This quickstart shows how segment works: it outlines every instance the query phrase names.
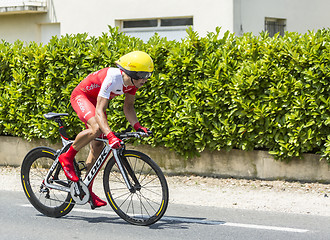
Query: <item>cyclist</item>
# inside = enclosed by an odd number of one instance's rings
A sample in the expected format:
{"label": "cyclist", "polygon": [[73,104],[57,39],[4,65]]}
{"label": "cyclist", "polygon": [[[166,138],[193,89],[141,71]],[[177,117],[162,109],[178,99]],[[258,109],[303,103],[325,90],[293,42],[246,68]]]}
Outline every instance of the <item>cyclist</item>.
{"label": "cyclist", "polygon": [[[73,164],[73,160],[78,151],[83,147],[90,143],[90,151],[86,163],[88,172],[95,162],[103,147],[103,142],[93,140],[102,134],[107,137],[109,143],[112,148],[116,149],[121,147],[121,140],[117,138],[111,130],[107,121],[106,110],[110,99],[120,95],[125,94],[123,110],[126,118],[136,131],[143,131],[148,133],[148,129],[141,126],[137,118],[134,107],[135,95],[136,91],[146,83],[148,79],[152,74],[154,67],[153,61],[147,53],[140,51],[133,51],[123,56],[116,62],[117,68],[104,68],[87,76],[73,91],[71,95],[70,101],[73,108],[78,115],[79,119],[85,123],[86,129],[79,133],[71,146],[67,152],[60,155],[59,160],[63,168],[65,174],[71,181],[76,182],[79,180],[75,172]],[[89,189],[92,201],[92,206],[97,207],[105,206],[107,203],[92,192],[92,187],[93,183],[91,183]]]}

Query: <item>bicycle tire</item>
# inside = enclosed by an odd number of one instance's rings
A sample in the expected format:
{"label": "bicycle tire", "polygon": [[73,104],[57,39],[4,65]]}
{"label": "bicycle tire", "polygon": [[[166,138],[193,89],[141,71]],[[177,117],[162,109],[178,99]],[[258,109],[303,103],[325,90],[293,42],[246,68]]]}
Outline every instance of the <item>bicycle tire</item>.
{"label": "bicycle tire", "polygon": [[[68,214],[74,206],[75,201],[71,198],[71,194],[67,192],[47,188],[43,183],[47,173],[56,158],[56,150],[46,147],[38,147],[33,149],[27,154],[22,163],[21,170],[21,183],[26,196],[30,202],[38,211],[47,216],[58,218]],[[54,174],[57,170],[55,169],[52,177],[54,183],[65,183],[70,184],[63,172],[62,167],[58,163],[58,178],[55,179]]]}
{"label": "bicycle tire", "polygon": [[[163,173],[157,164],[148,156],[140,152],[132,150],[126,150],[124,154],[141,185],[141,189],[136,191],[135,193],[130,192],[126,185],[115,161],[114,156],[109,160],[104,170],[103,182],[105,194],[110,205],[115,212],[123,219],[131,224],[145,226],[153,224],[162,218],[167,208],[169,195],[167,182]],[[130,181],[133,182],[133,181],[130,176]]]}

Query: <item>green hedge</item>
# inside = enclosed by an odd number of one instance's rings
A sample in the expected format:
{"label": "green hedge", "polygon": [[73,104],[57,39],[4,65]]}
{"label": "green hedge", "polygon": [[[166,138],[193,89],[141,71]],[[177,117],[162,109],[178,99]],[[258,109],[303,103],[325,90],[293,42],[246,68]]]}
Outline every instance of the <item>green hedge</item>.
{"label": "green hedge", "polygon": [[[46,45],[18,42],[11,44],[3,41],[0,45],[0,87],[1,91],[0,108],[0,134],[18,136],[29,139],[38,138],[58,139],[57,124],[43,120],[42,114],[51,111],[71,113],[67,122],[69,134],[73,135],[81,130],[83,126],[71,108],[69,100],[71,92],[76,85],[90,73],[104,67],[115,66],[114,61],[127,52],[134,50],[147,51],[155,61],[155,72],[149,83],[139,90],[136,97],[136,109],[141,123],[151,129],[156,135],[146,142],[155,146],[165,146],[187,157],[193,157],[205,149],[214,150],[238,148],[243,150],[266,149],[278,159],[288,160],[294,157],[301,157],[302,153],[317,153],[329,159],[330,153],[329,107],[330,103],[330,71],[329,67],[330,49],[330,31],[325,29],[305,34],[287,33],[283,36],[269,37],[266,32],[256,36],[245,34],[240,38],[226,31],[223,37],[219,37],[220,28],[204,37],[199,37],[196,32],[189,30],[188,37],[179,42],[167,40],[156,35],[145,43],[139,39],[126,36],[114,28],[109,28],[109,32],[97,38],[83,34],[55,37]],[[115,130],[122,130],[128,126],[122,111],[123,96],[113,99],[108,109],[110,126]]]}

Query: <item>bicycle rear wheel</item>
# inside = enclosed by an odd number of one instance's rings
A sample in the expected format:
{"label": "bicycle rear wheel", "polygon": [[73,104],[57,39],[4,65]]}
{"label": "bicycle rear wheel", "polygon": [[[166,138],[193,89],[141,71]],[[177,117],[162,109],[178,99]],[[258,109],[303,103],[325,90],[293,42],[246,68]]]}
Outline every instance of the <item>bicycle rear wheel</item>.
{"label": "bicycle rear wheel", "polygon": [[[74,201],[71,197],[70,193],[45,187],[44,180],[56,157],[55,156],[56,151],[50,148],[44,147],[39,147],[30,151],[26,156],[22,164],[21,171],[21,180],[24,191],[29,201],[37,210],[45,215],[52,217],[61,217],[69,213],[74,206]],[[50,178],[53,184],[58,184],[65,187],[69,187],[69,183],[59,163]]]}
{"label": "bicycle rear wheel", "polygon": [[156,163],[146,155],[140,152],[131,150],[126,150],[124,156],[131,167],[138,181],[140,186],[137,186],[129,173],[129,180],[135,188],[133,192],[128,189],[113,156],[105,167],[103,179],[104,188],[107,199],[110,205],[119,216],[126,221],[132,224],[145,226],[157,222],[164,214],[167,208],[169,195],[167,183],[163,173]]}

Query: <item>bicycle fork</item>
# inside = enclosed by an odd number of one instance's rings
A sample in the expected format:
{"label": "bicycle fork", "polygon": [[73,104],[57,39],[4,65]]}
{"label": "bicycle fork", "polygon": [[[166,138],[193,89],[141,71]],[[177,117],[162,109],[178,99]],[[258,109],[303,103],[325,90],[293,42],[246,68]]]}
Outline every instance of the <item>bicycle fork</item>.
{"label": "bicycle fork", "polygon": [[[125,183],[127,187],[131,193],[135,193],[137,189],[139,191],[141,188],[141,186],[135,174],[130,165],[125,157],[123,153],[124,149],[118,149],[120,150],[114,149],[113,150],[113,154],[118,167],[124,179]],[[134,182],[134,187],[128,177],[129,175]]]}

